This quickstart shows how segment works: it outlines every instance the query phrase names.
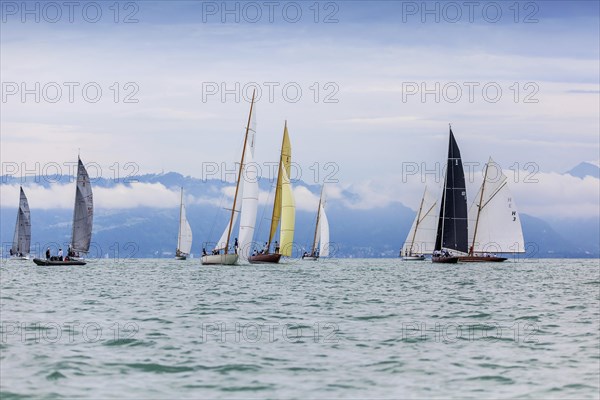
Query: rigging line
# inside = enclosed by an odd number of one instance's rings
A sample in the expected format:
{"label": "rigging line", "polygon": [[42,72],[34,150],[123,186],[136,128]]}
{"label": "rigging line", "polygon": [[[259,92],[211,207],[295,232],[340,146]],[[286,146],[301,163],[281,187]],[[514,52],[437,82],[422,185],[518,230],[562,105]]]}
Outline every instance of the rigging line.
{"label": "rigging line", "polygon": [[506,180],[505,181],[490,197],[480,208],[481,211],[493,198],[494,198],[507,183]]}

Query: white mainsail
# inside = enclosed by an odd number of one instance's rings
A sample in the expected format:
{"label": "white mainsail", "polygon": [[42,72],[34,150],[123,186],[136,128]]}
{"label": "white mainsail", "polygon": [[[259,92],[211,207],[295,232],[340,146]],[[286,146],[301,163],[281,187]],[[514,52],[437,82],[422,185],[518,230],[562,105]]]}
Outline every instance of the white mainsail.
{"label": "white mainsail", "polygon": [[319,256],[327,257],[329,254],[329,225],[327,217],[325,213],[324,207],[326,202],[325,198],[324,185],[321,191],[317,214],[317,220],[315,230],[315,234],[312,248],[311,253],[311,257],[316,255],[317,244],[319,244]]}
{"label": "white mainsail", "polygon": [[178,252],[185,255],[189,255],[191,250],[192,244],[192,232],[191,227],[187,219],[186,214],[186,210],[185,206],[183,202],[183,187],[181,193],[180,217],[179,226],[179,231],[177,248]]}
{"label": "white mainsail", "polygon": [[320,242],[319,247],[319,257],[329,257],[329,250],[330,246],[329,239],[329,225],[327,217],[324,208],[323,202],[320,207],[319,214],[320,214],[319,221],[320,226],[319,229],[319,238]]}
{"label": "white mainsail", "polygon": [[[256,127],[256,106],[253,99],[251,107],[251,112],[248,129],[247,128],[246,146],[243,152],[241,174],[238,178],[238,189],[234,201],[235,207],[231,217],[214,249],[219,251],[226,248],[228,241],[232,239],[231,232],[245,203],[247,217],[241,217],[238,244],[239,249],[246,248],[248,252],[253,235],[258,204],[258,181],[254,182],[248,181],[244,178],[247,174],[249,163],[253,163]],[[244,248],[240,240],[248,241]],[[254,212],[252,204],[256,200]]]}
{"label": "white mainsail", "polygon": [[22,187],[20,189],[20,198],[13,241],[11,249],[15,255],[21,254],[25,256],[29,254],[30,250],[31,236],[31,228],[30,211],[27,199]]}
{"label": "white mainsail", "polygon": [[426,186],[417,213],[402,249],[402,255],[432,254],[434,250],[437,232],[438,216],[437,199],[428,191]]}
{"label": "white mainsail", "polygon": [[72,239],[71,246],[73,251],[87,253],[89,249],[91,241],[93,220],[93,195],[90,180],[87,172],[81,160],[78,157],[78,169],[76,191],[73,219]]}
{"label": "white mainsail", "polygon": [[490,252],[495,253],[519,253],[525,251],[521,223],[517,209],[508,186],[508,179],[503,173],[499,165],[490,158],[485,169],[484,180],[469,210],[469,245],[474,253]]}
{"label": "white mainsail", "polygon": [[249,167],[253,168],[254,158],[255,139],[256,131],[256,112],[254,108],[251,121],[251,126],[248,132],[245,157],[242,174],[243,190],[239,231],[238,246],[238,255],[243,259],[247,259],[250,253],[255,228],[258,205],[258,197],[259,193],[258,180],[258,175],[249,173]]}

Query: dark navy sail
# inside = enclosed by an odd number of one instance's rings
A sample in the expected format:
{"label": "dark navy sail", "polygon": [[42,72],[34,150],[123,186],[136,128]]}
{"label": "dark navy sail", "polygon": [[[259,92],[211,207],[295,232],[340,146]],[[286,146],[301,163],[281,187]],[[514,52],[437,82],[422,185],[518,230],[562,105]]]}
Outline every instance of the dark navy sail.
{"label": "dark navy sail", "polygon": [[460,152],[451,129],[450,132],[447,167],[444,188],[442,195],[438,226],[438,230],[436,239],[435,250],[450,249],[466,253],[468,252],[468,215],[465,180],[463,167]]}

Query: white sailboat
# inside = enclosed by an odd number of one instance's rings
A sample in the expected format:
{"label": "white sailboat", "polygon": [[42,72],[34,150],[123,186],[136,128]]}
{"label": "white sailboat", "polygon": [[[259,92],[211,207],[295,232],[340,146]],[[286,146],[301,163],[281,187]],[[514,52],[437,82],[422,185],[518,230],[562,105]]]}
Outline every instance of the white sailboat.
{"label": "white sailboat", "polygon": [[321,192],[317,213],[317,218],[314,237],[312,246],[311,253],[305,253],[302,257],[303,260],[316,260],[320,257],[328,257],[330,245],[329,238],[329,226],[328,219],[326,215],[324,207],[326,202],[324,194],[324,187],[323,185]]}
{"label": "white sailboat", "polygon": [[86,254],[89,250],[91,242],[93,221],[93,195],[89,176],[80,158],[78,156],[78,168],[72,230],[72,237],[67,256],[63,258],[55,257],[49,257],[47,252],[47,259],[34,258],[33,262],[39,265],[84,265],[87,263],[81,258],[81,254]]}
{"label": "white sailboat", "polygon": [[[275,192],[269,237],[265,247],[260,253],[254,254],[248,258],[251,263],[278,263],[282,256],[291,256],[293,247],[295,220],[295,203],[289,177],[291,165],[291,148],[286,121],[284,128],[278,171],[278,175]],[[273,239],[274,239],[279,225],[281,225],[280,232],[280,243],[275,242],[275,250],[272,254],[270,250]]]}
{"label": "white sailboat", "polygon": [[30,247],[31,241],[31,228],[30,211],[27,198],[21,186],[20,189],[20,198],[12,246],[10,250],[11,259],[18,260],[29,260]]}
{"label": "white sailboat", "polygon": [[[499,262],[507,259],[504,257],[496,257],[493,253],[523,253],[525,249],[521,223],[517,209],[508,185],[508,180],[498,165],[490,158],[485,168],[483,182],[469,210],[469,249],[468,256],[459,257],[460,262]],[[490,171],[490,166],[494,166],[495,173]]]}
{"label": "white sailboat", "polygon": [[183,186],[181,190],[180,213],[178,239],[175,259],[180,260],[186,260],[190,253],[192,245],[192,231],[189,223],[186,217],[186,209],[183,200]]}
{"label": "white sailboat", "polygon": [[418,211],[411,227],[401,251],[401,256],[404,261],[419,261],[424,260],[426,254],[432,254],[435,246],[438,220],[438,211],[436,198],[428,191],[426,186],[421,200]]}
{"label": "white sailboat", "polygon": [[[255,96],[255,91],[253,93],[242,151],[234,198],[229,221],[211,254],[207,254],[203,251],[201,261],[203,265],[236,265],[240,254],[243,258],[247,258],[252,240],[254,231],[258,201],[258,179],[247,179],[246,168],[247,164],[253,161],[256,126],[256,121],[253,113]],[[233,254],[231,252],[230,245],[232,237],[232,231],[240,212],[239,242],[236,237]]]}

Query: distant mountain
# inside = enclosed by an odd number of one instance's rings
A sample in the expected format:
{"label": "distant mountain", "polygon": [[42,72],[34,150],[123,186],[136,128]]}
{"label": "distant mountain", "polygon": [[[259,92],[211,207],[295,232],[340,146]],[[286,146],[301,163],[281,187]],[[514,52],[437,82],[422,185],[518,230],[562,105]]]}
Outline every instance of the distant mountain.
{"label": "distant mountain", "polygon": [[[177,238],[178,207],[166,208],[139,207],[124,209],[97,209],[94,218],[93,244],[90,256],[115,258],[173,257]],[[332,246],[332,255],[338,257],[397,257],[415,215],[414,211],[400,203],[369,209],[353,209],[348,206],[349,202],[331,198],[327,204],[327,208]],[[527,253],[521,257],[527,258],[550,257],[598,257],[600,253],[598,220],[582,221],[545,221],[525,214],[521,214]],[[31,207],[33,253],[40,254],[47,247],[66,247],[69,240],[72,211],[64,209],[52,210],[42,210]],[[228,213],[215,204],[187,204],[187,216],[193,231],[193,244],[192,253],[199,255],[204,246],[210,249],[210,241],[216,241],[227,223]],[[115,182],[111,179],[97,179],[94,183],[95,187],[112,187],[118,184],[129,185],[134,181],[145,183],[159,183],[173,190],[184,185],[187,194],[199,197],[210,195],[214,197],[220,196],[222,188],[232,184],[216,179],[206,181],[171,172],[163,174],[151,174],[133,177],[128,181]],[[306,211],[298,210],[296,215],[295,254],[299,255],[310,246],[314,234],[316,210]],[[12,241],[16,209],[1,207],[0,212],[0,231],[2,242],[2,253],[6,253]],[[265,242],[269,225],[270,209],[259,208],[255,241],[261,243]],[[70,177],[59,177],[53,180],[28,177],[26,182],[34,181],[45,186],[49,182],[69,182]],[[317,196],[321,187],[296,181],[295,186],[304,186]],[[262,190],[269,191],[273,183],[263,178],[259,184]],[[19,178],[2,177],[2,183],[21,183]],[[344,193],[345,199],[351,199],[354,193]]]}
{"label": "distant mountain", "polygon": [[590,176],[596,178],[600,178],[600,168],[599,166],[589,162],[582,162],[570,170],[564,173],[583,179],[587,176]]}

